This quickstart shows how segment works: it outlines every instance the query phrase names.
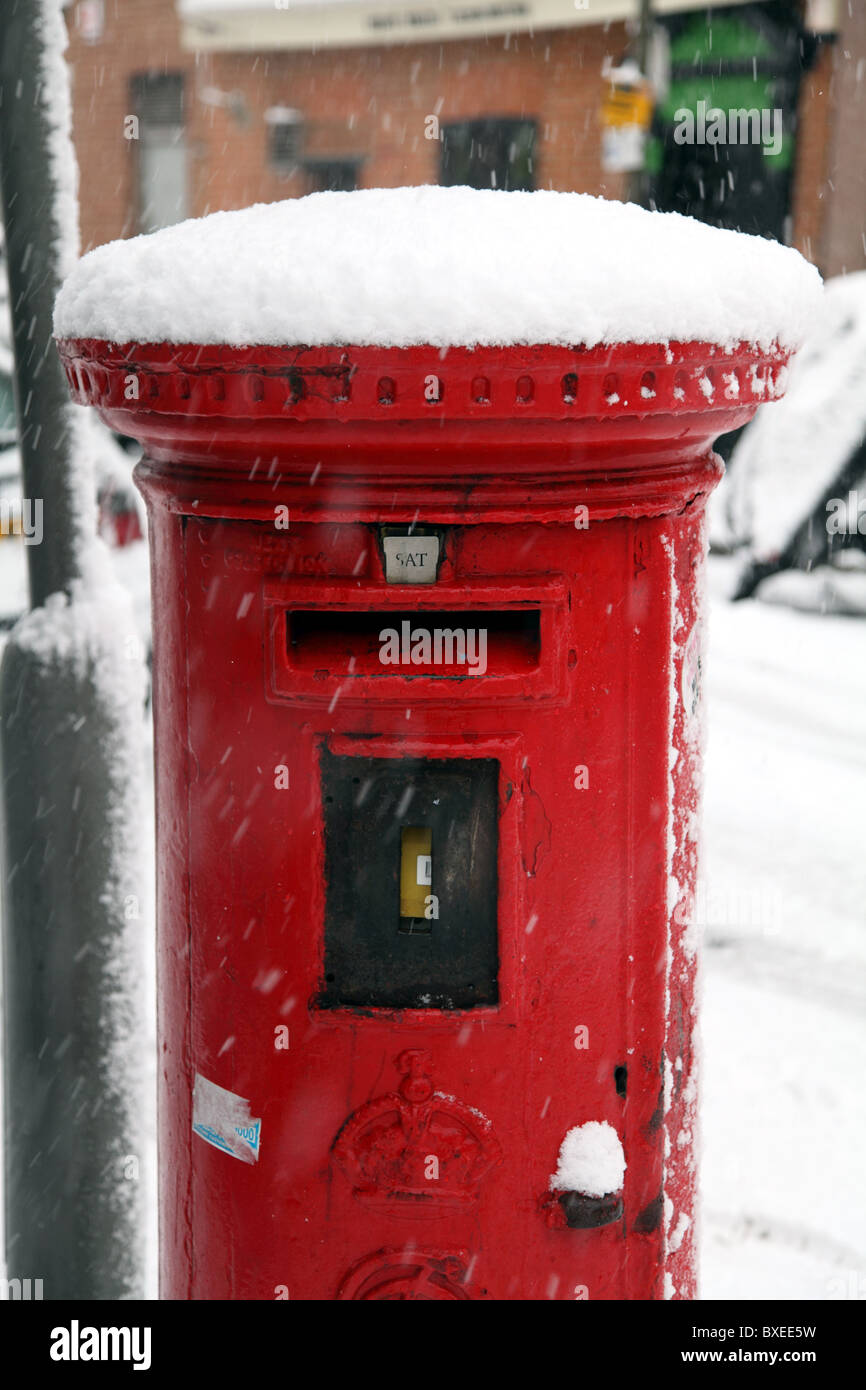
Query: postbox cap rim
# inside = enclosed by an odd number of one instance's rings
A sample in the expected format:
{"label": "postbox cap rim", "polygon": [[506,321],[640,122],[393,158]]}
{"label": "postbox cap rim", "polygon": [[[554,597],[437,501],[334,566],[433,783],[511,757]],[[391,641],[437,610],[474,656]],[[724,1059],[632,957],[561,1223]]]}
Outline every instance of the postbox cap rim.
{"label": "postbox cap rim", "polygon": [[103,409],[121,409],[132,417],[147,414],[243,419],[374,421],[425,420],[602,420],[622,416],[685,415],[755,407],[784,393],[790,353],[778,345],[765,352],[743,342],[728,352],[708,343],[621,344],[595,347],[539,344],[524,347],[440,349],[431,344],[391,349],[352,345],[279,347],[263,345],[238,349],[226,345],[115,343],[89,339],[63,339],[57,344],[74,400]]}

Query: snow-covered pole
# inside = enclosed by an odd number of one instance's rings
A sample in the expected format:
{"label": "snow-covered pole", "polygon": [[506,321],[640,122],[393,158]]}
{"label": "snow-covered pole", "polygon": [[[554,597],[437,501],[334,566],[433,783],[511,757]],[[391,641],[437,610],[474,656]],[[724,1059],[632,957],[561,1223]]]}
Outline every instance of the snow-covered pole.
{"label": "snow-covered pole", "polygon": [[649,51],[650,35],[653,22],[653,12],[652,0],[638,0],[638,6],[637,25],[634,44],[634,56],[642,74],[646,76]]}
{"label": "snow-covered pole", "polygon": [[[631,45],[631,54],[642,76],[646,79],[649,57],[650,39],[654,18],[652,0],[637,0],[637,12],[633,37]],[[646,207],[647,200],[648,182],[645,168],[641,167],[631,172],[628,179],[626,193],[627,200]]]}
{"label": "snow-covered pole", "polygon": [[72,405],[51,337],[54,294],[78,255],[77,205],[62,0],[0,0],[0,163],[14,332],[16,385],[32,609],[10,635],[0,671],[0,755],[3,781],[6,1206],[7,1278],[41,1279],[44,1298],[115,1299],[141,1295],[140,1167],[137,996],[141,991],[135,951],[141,897],[136,830],[129,816],[140,806],[142,664],[127,602],[116,587],[95,534],[95,493],[89,453],[90,422]]}
{"label": "snow-covered pole", "polygon": [[[34,519],[41,514],[42,542],[26,546],[31,599],[34,607],[81,575],[81,557],[93,525],[93,498],[84,496],[74,468],[61,466],[61,460],[70,459],[73,414],[69,409],[69,391],[51,339],[52,307],[60,284],[77,259],[79,249],[74,157],[70,145],[68,166],[61,165],[61,133],[56,124],[68,106],[68,94],[56,90],[65,73],[48,71],[43,15],[52,0],[23,5],[19,0],[0,0],[0,13],[3,17],[0,102],[0,145],[3,197],[13,329],[24,496],[30,501]],[[54,24],[63,24],[58,0]]]}

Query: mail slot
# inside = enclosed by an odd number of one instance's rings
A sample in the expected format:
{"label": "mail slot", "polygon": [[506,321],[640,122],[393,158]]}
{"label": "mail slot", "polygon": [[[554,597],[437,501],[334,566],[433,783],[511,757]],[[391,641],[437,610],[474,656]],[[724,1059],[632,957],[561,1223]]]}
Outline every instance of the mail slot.
{"label": "mail slot", "polygon": [[537,670],[540,654],[540,610],[457,610],[424,612],[402,609],[391,612],[365,610],[355,611],[296,610],[287,614],[288,663],[294,670],[319,670],[353,679],[363,676],[424,675],[432,679],[451,679]]}
{"label": "mail slot", "polygon": [[[531,580],[504,575],[497,581],[472,577],[460,585],[446,579],[430,587],[412,579],[401,586],[366,575],[351,584],[297,580],[265,585],[270,631],[270,689],[274,699],[296,702],[355,702],[404,703],[410,691],[413,702],[448,704],[450,686],[461,683],[461,701],[520,703],[530,696],[550,703],[563,700],[568,658],[563,646],[569,590],[563,576],[547,575]],[[380,558],[373,545],[364,553]]]}

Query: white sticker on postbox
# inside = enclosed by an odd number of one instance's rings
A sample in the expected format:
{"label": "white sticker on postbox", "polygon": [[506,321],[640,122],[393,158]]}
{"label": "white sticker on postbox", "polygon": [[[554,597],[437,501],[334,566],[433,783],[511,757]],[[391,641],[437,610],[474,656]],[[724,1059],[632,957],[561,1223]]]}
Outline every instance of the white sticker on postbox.
{"label": "white sticker on postbox", "polygon": [[248,1100],[218,1086],[196,1072],[193,1093],[193,1131],[210,1144],[246,1163],[252,1164],[258,1161],[262,1120],[252,1117]]}
{"label": "white sticker on postbox", "polygon": [[432,584],[436,582],[438,572],[440,541],[438,536],[423,536],[419,535],[393,536],[383,538],[386,579],[387,583],[408,584]]}

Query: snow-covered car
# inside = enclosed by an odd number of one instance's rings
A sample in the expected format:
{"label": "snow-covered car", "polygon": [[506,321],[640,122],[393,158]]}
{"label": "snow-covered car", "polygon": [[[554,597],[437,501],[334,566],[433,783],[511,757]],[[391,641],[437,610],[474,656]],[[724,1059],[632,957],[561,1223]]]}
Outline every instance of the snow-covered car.
{"label": "snow-covered car", "polygon": [[[132,481],[132,471],[138,452],[128,453],[95,417],[88,420],[88,435],[93,439],[91,458],[96,483],[98,532],[111,550],[113,567],[119,578],[132,593],[137,631],[146,652],[150,650],[149,574],[145,531],[146,525],[143,503]],[[36,521],[33,505],[22,497],[20,455],[17,445],[0,450],[0,630],[8,630],[28,608],[26,545],[34,543],[34,537],[26,534]]]}
{"label": "snow-covered car", "polygon": [[764,405],[739,438],[731,456],[726,477],[714,497],[711,510],[711,539],[714,549],[737,553],[741,559],[736,596],[747,597],[759,591],[762,599],[791,602],[797,606],[852,613],[866,612],[866,271],[828,280],[825,286],[822,311],[792,367],[784,399]]}

